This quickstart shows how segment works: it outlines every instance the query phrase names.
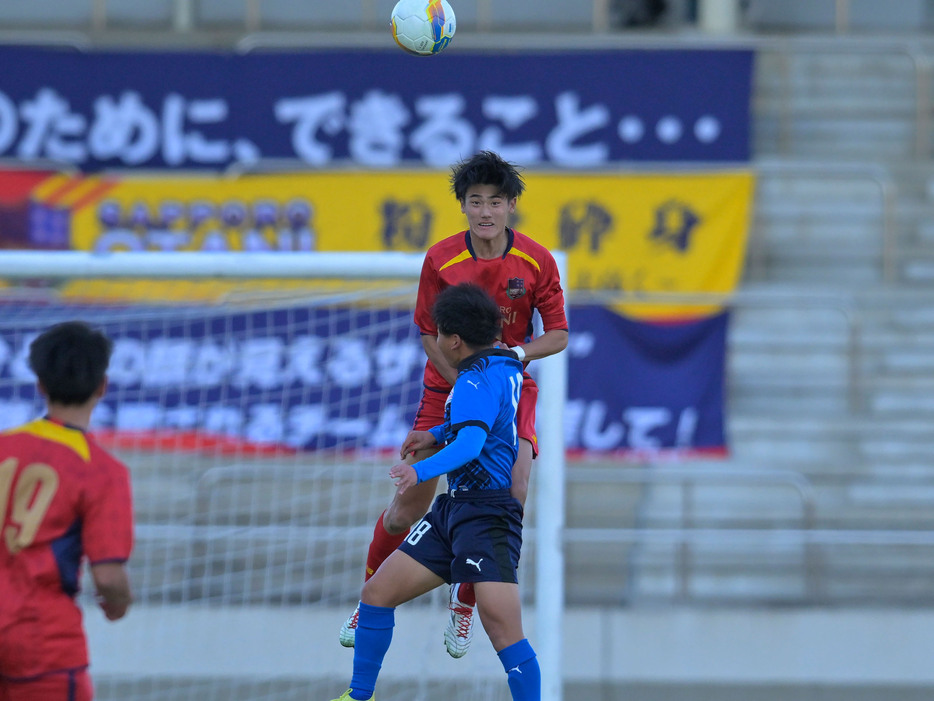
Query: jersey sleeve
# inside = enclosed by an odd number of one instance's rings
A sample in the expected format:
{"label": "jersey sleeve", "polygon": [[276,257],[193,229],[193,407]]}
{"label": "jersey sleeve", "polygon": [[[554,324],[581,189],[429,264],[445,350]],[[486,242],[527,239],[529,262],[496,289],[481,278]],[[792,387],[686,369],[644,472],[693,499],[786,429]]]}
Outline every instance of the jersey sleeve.
{"label": "jersey sleeve", "polygon": [[413,465],[419,482],[438,477],[462,466],[480,455],[487,437],[487,432],[477,426],[469,425],[459,431],[454,441],[447,445],[438,452]]}
{"label": "jersey sleeve", "polygon": [[420,276],[417,294],[414,321],[422,335],[437,336],[437,329],[432,316],[432,309],[435,300],[440,291],[440,278],[430,248],[424,259]]}
{"label": "jersey sleeve", "polygon": [[541,317],[544,331],[557,330],[569,330],[565,310],[565,299],[556,262],[551,254],[545,250],[540,263],[542,273],[535,291],[535,306],[538,310]]}
{"label": "jersey sleeve", "polygon": [[128,560],[133,546],[132,498],[128,470],[123,464],[111,457],[98,454],[99,463],[96,467],[100,470],[99,478],[94,480],[94,486],[87,494],[87,501],[83,519],[83,547],[90,563],[121,562]]}

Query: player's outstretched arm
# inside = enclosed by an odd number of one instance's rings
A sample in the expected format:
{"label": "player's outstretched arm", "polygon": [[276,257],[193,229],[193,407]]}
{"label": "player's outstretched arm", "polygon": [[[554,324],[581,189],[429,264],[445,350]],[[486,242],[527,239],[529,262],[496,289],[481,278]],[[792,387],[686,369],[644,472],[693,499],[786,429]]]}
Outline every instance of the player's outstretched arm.
{"label": "player's outstretched arm", "polygon": [[125,615],[132,601],[130,587],[125,565],[121,563],[108,562],[91,565],[91,573],[96,589],[98,597],[98,602],[108,620],[118,620]]}

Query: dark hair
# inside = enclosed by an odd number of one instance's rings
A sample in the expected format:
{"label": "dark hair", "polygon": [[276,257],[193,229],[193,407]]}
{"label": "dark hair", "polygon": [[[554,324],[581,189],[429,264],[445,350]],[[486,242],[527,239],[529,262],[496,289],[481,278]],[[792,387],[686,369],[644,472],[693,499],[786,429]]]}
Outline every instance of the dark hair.
{"label": "dark hair", "polygon": [[104,380],[112,351],[112,341],[100,331],[81,321],[70,321],[57,324],[49,328],[31,342],[29,352],[29,365],[39,380],[50,402],[66,405],[81,405],[88,401]]}
{"label": "dark hair", "polygon": [[433,318],[440,331],[446,335],[458,334],[470,347],[477,348],[489,346],[500,336],[502,324],[502,313],[499,306],[483,288],[471,283],[463,283],[443,289],[436,297],[432,312]]}
{"label": "dark hair", "polygon": [[471,157],[461,162],[452,167],[451,182],[451,188],[457,199],[462,202],[466,197],[467,191],[474,185],[491,185],[497,188],[497,193],[502,195],[511,200],[521,195],[525,188],[525,184],[516,166],[507,162],[495,152],[489,151],[482,151]]}

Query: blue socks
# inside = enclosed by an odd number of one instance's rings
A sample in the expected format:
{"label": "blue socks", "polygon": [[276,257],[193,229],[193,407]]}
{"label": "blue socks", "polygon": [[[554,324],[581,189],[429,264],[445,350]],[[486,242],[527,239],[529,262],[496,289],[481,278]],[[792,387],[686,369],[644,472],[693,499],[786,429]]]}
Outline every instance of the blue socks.
{"label": "blue socks", "polygon": [[[394,608],[371,606],[361,602],[355,638],[353,672],[350,697],[358,701],[365,701],[373,697],[376,682],[384,658],[391,644],[394,624]],[[513,701],[541,701],[541,677],[539,665],[534,651],[526,638],[499,651],[498,656],[507,674],[507,680]]]}
{"label": "blue socks", "polygon": [[389,608],[368,605],[360,602],[358,624],[355,636],[353,674],[350,686],[351,690],[350,697],[362,701],[372,698],[374,692],[376,680],[386,653],[389,649],[392,638],[394,623],[394,608]]}
{"label": "blue socks", "polygon": [[499,651],[498,656],[507,674],[507,679],[513,701],[540,701],[541,695],[541,679],[540,668],[534,651],[527,639],[524,639]]}

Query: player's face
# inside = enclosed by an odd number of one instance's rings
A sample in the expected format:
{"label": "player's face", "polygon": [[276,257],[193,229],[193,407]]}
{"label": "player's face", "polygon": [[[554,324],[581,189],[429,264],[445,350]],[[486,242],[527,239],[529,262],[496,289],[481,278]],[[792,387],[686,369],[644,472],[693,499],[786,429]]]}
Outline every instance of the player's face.
{"label": "player's face", "polygon": [[466,215],[470,231],[473,236],[485,241],[491,241],[504,236],[509,215],[515,211],[517,198],[507,199],[494,185],[476,185],[469,188],[464,199],[461,204],[461,210]]}

